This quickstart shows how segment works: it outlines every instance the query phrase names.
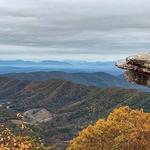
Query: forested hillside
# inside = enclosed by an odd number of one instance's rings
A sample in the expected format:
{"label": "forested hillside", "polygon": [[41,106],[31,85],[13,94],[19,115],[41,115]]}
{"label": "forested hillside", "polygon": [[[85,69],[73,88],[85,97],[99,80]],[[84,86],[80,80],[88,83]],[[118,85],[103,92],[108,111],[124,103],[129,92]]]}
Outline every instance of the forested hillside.
{"label": "forested hillside", "polygon": [[[150,111],[150,94],[146,93],[142,93],[135,90],[129,90],[117,88],[112,88],[104,89],[76,84],[67,81],[59,80],[37,81],[22,81],[14,79],[4,78],[0,78],[0,101],[1,105],[0,114],[0,120],[2,124],[8,122],[9,127],[14,128],[14,120],[18,119],[16,117],[17,112],[23,113],[26,111],[34,109],[45,109],[51,114],[52,118],[48,121],[31,125],[36,134],[43,138],[43,141],[48,144],[52,145],[55,149],[59,148],[63,149],[66,145],[70,139],[77,135],[77,133],[88,125],[95,122],[95,121],[108,115],[109,112],[113,110],[113,109],[122,105],[128,105],[132,108],[142,108],[146,111]],[[40,111],[36,116],[40,114],[40,115],[44,112]]]}
{"label": "forested hillside", "polygon": [[146,88],[146,87],[134,84],[132,84],[126,81],[123,74],[116,76],[118,75],[114,75],[103,72],[82,73],[70,73],[58,71],[53,71],[55,72],[39,72],[21,73],[14,73],[4,74],[0,75],[2,77],[7,77],[23,81],[23,80],[34,81],[44,81],[52,79],[64,80],[83,85],[90,86],[96,86],[102,88],[114,87],[118,87],[130,89],[137,89],[141,91],[149,91],[149,88]]}

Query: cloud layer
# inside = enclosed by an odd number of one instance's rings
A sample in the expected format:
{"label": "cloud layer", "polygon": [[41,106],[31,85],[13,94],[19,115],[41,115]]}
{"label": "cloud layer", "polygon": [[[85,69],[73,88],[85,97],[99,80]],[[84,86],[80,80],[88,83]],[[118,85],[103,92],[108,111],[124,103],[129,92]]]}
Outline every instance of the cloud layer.
{"label": "cloud layer", "polygon": [[107,58],[111,59],[118,56],[118,58],[131,54],[143,51],[147,52],[150,48],[150,4],[149,0],[120,0],[122,1],[114,0],[81,0],[57,0],[12,0],[14,1],[6,0],[0,0],[0,59],[16,59],[20,58],[25,59],[91,59],[98,59]]}

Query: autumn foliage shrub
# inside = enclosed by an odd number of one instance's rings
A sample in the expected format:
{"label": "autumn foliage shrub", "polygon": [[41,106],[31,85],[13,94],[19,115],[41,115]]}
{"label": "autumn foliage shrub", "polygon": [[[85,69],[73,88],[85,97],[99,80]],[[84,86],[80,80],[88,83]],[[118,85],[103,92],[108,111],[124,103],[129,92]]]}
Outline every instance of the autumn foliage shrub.
{"label": "autumn foliage shrub", "polygon": [[45,147],[40,143],[38,142],[34,139],[28,136],[24,136],[18,135],[20,136],[16,136],[8,129],[4,129],[6,130],[1,131],[0,136],[0,150],[44,150],[48,149],[50,150],[50,149]]}
{"label": "autumn foliage shrub", "polygon": [[146,113],[141,110],[133,110],[128,107],[122,107],[117,109],[116,109],[105,119],[101,119],[97,121],[95,125],[91,125],[79,133],[79,136],[73,139],[70,143],[67,149],[68,150],[150,150],[150,113]]}
{"label": "autumn foliage shrub", "polygon": [[6,128],[5,127],[4,125],[0,125],[0,150],[50,150],[50,148],[48,147],[43,146],[43,145],[40,141],[33,137],[25,135],[26,132],[27,134],[27,131],[32,131],[31,129],[26,126],[24,121],[23,120],[24,117],[19,113],[18,112],[17,117],[22,123],[18,127],[19,130],[21,131],[19,135],[14,135],[16,134],[12,133],[10,129]]}

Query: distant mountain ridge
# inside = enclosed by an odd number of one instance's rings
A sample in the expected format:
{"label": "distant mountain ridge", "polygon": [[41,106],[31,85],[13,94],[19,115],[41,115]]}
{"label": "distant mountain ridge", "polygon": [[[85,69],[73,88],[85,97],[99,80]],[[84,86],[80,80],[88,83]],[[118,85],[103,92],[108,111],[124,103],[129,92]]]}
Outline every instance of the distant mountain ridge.
{"label": "distant mountain ridge", "polygon": [[53,65],[69,65],[70,67],[71,64],[69,62],[59,61],[48,60],[36,62],[37,61],[31,61],[17,60],[0,60],[0,66],[38,66]]}
{"label": "distant mountain ridge", "polygon": [[51,60],[37,61],[32,61],[14,60],[0,60],[0,74],[9,73],[25,73],[34,72],[45,71],[49,72],[50,71],[61,71],[73,73],[82,72],[88,73],[93,72],[106,72],[112,74],[121,74],[122,72],[121,70],[116,68],[114,64],[114,62],[100,62],[102,61],[97,62],[79,61],[57,61]]}
{"label": "distant mountain ridge", "polygon": [[144,91],[149,91],[150,89],[146,87],[133,84],[127,82],[123,75],[116,76],[106,73],[102,72],[86,73],[71,73],[56,71],[52,72],[40,72],[22,73],[13,73],[0,75],[0,76],[5,77],[7,77],[20,80],[37,81],[41,81],[53,79],[58,79],[63,80],[70,81],[74,83],[90,86],[94,86],[103,88],[114,87],[129,88],[136,89]]}

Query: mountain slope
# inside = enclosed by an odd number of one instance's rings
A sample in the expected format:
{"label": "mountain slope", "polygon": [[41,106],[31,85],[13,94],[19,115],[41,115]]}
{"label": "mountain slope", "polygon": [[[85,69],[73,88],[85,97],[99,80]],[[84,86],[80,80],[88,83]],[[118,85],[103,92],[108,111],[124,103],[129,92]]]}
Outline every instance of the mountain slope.
{"label": "mountain slope", "polygon": [[33,109],[38,109],[36,108],[45,109],[56,116],[49,121],[45,123],[39,124],[39,126],[33,126],[33,131],[35,131],[36,135],[38,134],[43,138],[44,142],[49,143],[57,149],[63,149],[67,143],[65,142],[71,139],[84,127],[96,121],[97,119],[105,117],[111,110],[119,106],[124,105],[128,105],[134,108],[142,108],[146,111],[150,111],[150,94],[146,93],[142,93],[135,90],[128,90],[117,88],[113,88],[103,89],[95,87],[87,86],[76,84],[67,81],[52,79],[54,80],[40,81],[23,81],[14,79],[4,78],[0,78],[0,103],[1,107],[0,112],[0,122],[9,122],[9,120],[16,118],[16,113],[19,112],[23,113],[24,112]]}
{"label": "mountain slope", "polygon": [[70,81],[74,83],[91,86],[95,86],[105,88],[112,87],[116,86],[115,87],[129,88],[136,89],[143,91],[149,91],[149,88],[144,87],[129,83],[126,81],[123,75],[117,76],[111,75],[107,73],[102,72],[88,73],[75,73],[57,72],[34,72],[30,73],[16,73],[4,74],[0,76],[8,77],[20,80],[38,81],[42,81],[52,79],[58,79],[63,80]]}

